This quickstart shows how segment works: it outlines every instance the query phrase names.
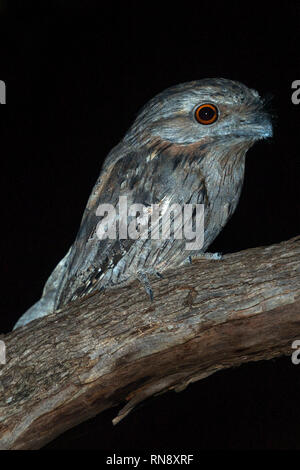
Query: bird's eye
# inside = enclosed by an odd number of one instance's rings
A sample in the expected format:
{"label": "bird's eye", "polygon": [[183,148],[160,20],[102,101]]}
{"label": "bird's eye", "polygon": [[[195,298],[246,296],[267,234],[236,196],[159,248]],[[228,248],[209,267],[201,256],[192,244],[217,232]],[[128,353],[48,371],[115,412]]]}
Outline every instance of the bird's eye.
{"label": "bird's eye", "polygon": [[196,110],[195,111],[195,117],[198,122],[205,125],[211,124],[215,122],[218,118],[218,109],[212,104],[203,104],[199,106],[198,106]]}

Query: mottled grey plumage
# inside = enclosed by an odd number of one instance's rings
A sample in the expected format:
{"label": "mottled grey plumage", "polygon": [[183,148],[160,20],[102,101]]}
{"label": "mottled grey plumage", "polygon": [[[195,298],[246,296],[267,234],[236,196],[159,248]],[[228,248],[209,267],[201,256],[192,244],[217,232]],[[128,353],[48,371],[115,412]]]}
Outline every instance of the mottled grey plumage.
{"label": "mottled grey plumage", "polygon": [[[109,154],[87,204],[76,240],[65,257],[58,265],[46,283],[41,299],[18,320],[17,327],[57,309],[74,299],[96,290],[118,284],[131,278],[143,279],[147,284],[147,274],[164,270],[182,264],[189,254],[185,248],[186,240],[155,240],[151,239],[125,240],[99,240],[96,234],[96,228],[99,221],[96,210],[100,203],[118,204],[119,196],[127,196],[128,204],[139,203],[146,205],[169,203],[187,204],[196,203],[205,205],[205,222],[204,245],[199,255],[204,253],[233,213],[239,200],[244,174],[245,154],[255,141],[272,136],[272,126],[258,93],[235,81],[218,78],[189,82],[172,87],[154,97],[141,111],[123,139]],[[194,110],[203,103],[212,103],[218,108],[219,118],[214,124],[202,125],[195,119]]]}

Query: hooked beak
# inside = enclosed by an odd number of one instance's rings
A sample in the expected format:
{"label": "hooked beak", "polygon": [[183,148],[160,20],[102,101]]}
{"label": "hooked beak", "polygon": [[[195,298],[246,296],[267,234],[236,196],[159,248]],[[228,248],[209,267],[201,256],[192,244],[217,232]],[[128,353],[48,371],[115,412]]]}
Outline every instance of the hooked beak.
{"label": "hooked beak", "polygon": [[270,116],[266,113],[262,112],[258,112],[258,113],[254,115],[252,119],[250,118],[240,120],[238,128],[234,134],[238,137],[248,137],[257,140],[271,138],[273,135],[273,129],[272,122]]}

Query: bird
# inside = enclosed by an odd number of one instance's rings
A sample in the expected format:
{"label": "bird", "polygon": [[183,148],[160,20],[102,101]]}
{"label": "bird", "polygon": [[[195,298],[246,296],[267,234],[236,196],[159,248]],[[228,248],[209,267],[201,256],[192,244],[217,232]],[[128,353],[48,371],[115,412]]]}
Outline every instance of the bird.
{"label": "bird", "polygon": [[[273,130],[271,116],[267,111],[264,100],[257,91],[238,81],[222,78],[204,78],[171,86],[154,96],[140,111],[122,139],[109,153],[104,161],[100,174],[88,200],[75,241],[47,280],[40,299],[20,317],[14,328],[20,327],[35,319],[51,313],[67,304],[92,292],[99,292],[132,279],[140,279],[152,301],[153,295],[150,279],[152,275],[163,277],[163,272],[190,262],[192,258],[222,258],[219,254],[208,253],[208,248],[234,213],[240,197],[245,173],[245,157],[248,150],[255,142],[272,137]],[[186,240],[174,237],[174,231],[165,239],[138,236],[134,238],[100,238],[97,228],[102,220],[97,213],[98,206],[109,204],[115,208],[121,197],[126,197],[127,205],[142,204],[150,214],[154,206],[160,208],[174,204],[185,205],[204,205],[203,242],[201,248],[190,253],[186,249]],[[195,210],[191,221],[195,227]]]}

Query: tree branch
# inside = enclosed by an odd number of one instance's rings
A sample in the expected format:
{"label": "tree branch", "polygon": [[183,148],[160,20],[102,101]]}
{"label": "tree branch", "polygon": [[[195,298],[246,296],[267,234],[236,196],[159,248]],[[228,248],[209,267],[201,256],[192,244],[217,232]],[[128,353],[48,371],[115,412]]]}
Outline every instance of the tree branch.
{"label": "tree branch", "polygon": [[36,449],[44,445],[66,430],[106,409],[126,400],[127,404],[115,419],[115,424],[127,415],[138,403],[152,395],[170,390],[180,391],[190,383],[201,379],[219,370],[250,361],[256,361],[290,353],[293,340],[300,339],[300,236],[281,244],[252,249],[228,255],[221,261],[199,261],[190,266],[168,272],[162,280],[151,280],[155,298],[151,304],[140,285],[134,281],[125,287],[112,289],[100,295],[94,294],[67,305],[64,309],[1,337],[6,344],[7,364],[0,367],[0,449]]}

